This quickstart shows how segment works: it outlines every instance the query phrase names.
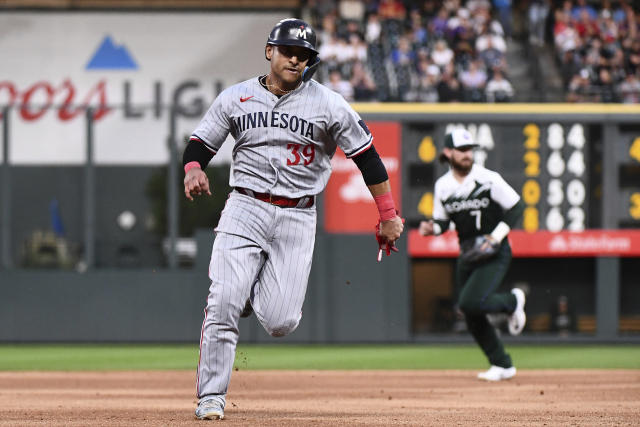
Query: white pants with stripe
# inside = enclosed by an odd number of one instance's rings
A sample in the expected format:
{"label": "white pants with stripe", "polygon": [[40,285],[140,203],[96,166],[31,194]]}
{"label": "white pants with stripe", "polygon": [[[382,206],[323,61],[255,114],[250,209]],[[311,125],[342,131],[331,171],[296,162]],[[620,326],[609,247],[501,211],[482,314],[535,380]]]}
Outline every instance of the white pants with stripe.
{"label": "white pants with stripe", "polygon": [[282,208],[233,191],[229,196],[216,231],[209,270],[211,282],[202,329],[200,347],[200,357],[197,374],[197,394],[199,398],[208,395],[225,395],[230,381],[239,333],[238,320],[246,301],[250,296],[255,315],[267,332],[274,336],[284,336],[295,330],[299,323],[311,267],[316,228],[316,208]]}

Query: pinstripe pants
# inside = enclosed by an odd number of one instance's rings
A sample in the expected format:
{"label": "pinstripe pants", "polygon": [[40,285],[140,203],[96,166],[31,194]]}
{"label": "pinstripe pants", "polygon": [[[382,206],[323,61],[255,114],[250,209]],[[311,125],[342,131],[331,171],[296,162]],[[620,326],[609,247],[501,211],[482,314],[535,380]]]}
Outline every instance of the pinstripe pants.
{"label": "pinstripe pants", "polygon": [[284,336],[294,331],[299,323],[311,267],[316,228],[316,208],[282,208],[233,191],[230,195],[217,226],[209,270],[211,282],[202,329],[197,377],[197,396],[216,395],[225,396],[229,385],[239,333],[238,320],[247,298],[251,298],[255,315],[266,331],[273,336]]}

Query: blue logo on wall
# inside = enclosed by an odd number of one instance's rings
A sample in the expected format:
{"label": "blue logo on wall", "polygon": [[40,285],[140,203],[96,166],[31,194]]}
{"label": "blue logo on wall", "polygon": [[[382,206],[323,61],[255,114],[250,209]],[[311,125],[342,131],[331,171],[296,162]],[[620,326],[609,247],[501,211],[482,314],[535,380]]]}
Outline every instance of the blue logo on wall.
{"label": "blue logo on wall", "polygon": [[127,49],[124,45],[115,45],[110,36],[106,36],[103,40],[86,67],[87,70],[103,70],[107,69],[114,70],[134,70],[138,69],[138,66]]}

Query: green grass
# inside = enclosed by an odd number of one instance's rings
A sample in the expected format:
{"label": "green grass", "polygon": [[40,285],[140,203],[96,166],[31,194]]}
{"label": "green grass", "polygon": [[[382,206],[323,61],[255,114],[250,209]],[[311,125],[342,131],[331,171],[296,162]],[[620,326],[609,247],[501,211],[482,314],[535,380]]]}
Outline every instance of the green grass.
{"label": "green grass", "polygon": [[[348,370],[363,369],[480,369],[486,367],[486,362],[478,347],[469,345],[280,345],[240,345],[236,357],[236,367],[241,370],[280,369],[344,369]],[[43,370],[48,371],[97,370],[140,370],[195,369],[198,359],[198,347],[191,345],[87,345],[83,344],[51,345],[24,344],[20,345],[0,345],[0,371]],[[518,369],[640,369],[640,345],[597,346],[593,345],[510,345],[508,349]]]}
{"label": "green grass", "polygon": [[61,371],[84,370],[141,370],[192,369],[197,365],[198,357],[198,347],[191,345],[92,345],[78,344],[56,345],[23,344],[21,345],[0,345],[0,370],[57,370]]}

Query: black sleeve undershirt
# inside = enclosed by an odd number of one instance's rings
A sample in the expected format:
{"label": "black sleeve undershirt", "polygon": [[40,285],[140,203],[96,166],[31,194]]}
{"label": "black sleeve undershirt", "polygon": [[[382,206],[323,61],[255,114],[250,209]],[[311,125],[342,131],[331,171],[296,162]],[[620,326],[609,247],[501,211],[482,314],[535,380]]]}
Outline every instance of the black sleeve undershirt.
{"label": "black sleeve undershirt", "polygon": [[187,164],[191,162],[196,161],[200,164],[201,169],[204,170],[213,157],[214,155],[201,141],[195,140],[190,140],[187,145],[184,151],[183,156],[183,167]]}
{"label": "black sleeve undershirt", "polygon": [[352,158],[355,163],[360,170],[364,179],[366,185],[373,185],[381,183],[389,179],[386,169],[373,145],[371,147],[362,153],[357,155]]}

